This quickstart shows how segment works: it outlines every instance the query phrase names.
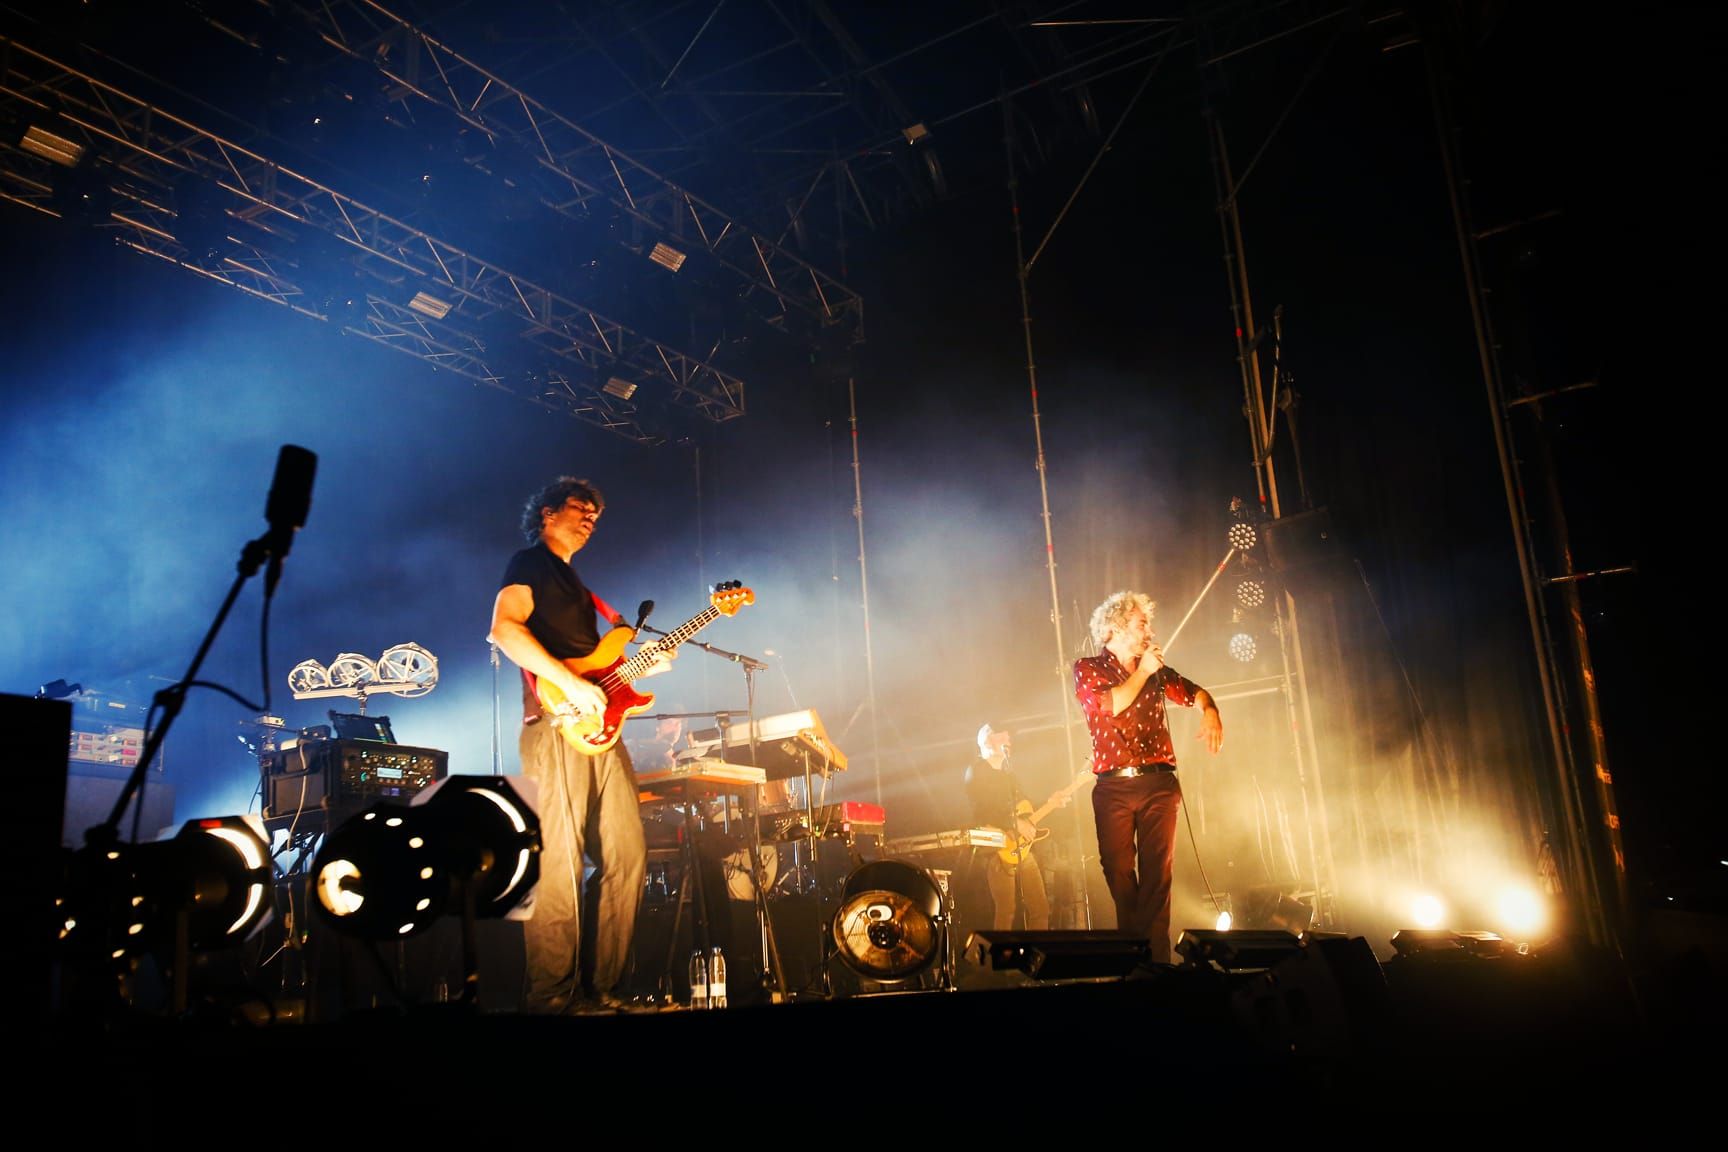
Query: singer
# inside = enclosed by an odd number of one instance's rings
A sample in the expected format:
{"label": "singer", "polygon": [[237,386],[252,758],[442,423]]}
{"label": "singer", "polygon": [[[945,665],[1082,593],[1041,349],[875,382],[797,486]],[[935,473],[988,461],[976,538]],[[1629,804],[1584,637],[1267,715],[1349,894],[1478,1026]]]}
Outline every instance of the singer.
{"label": "singer", "polygon": [[[644,1007],[617,995],[629,958],[648,863],[636,780],[629,753],[621,742],[596,755],[583,754],[556,730],[534,689],[537,677],[551,681],[576,711],[604,712],[606,692],[563,663],[590,655],[600,643],[599,618],[621,626],[625,620],[584,584],[571,562],[592,536],[604,508],[602,493],[588,481],[564,475],[530,497],[521,511],[520,527],[530,546],[515,553],[507,563],[493,610],[489,639],[523,671],[523,719],[519,740],[522,771],[536,782],[543,846],[533,912],[524,925],[527,1012],[548,1015],[585,1015],[632,1011]],[[643,676],[666,671],[675,652],[666,652]],[[594,869],[583,885],[584,860]]]}
{"label": "singer", "polygon": [[1169,929],[1176,827],[1181,798],[1176,756],[1166,718],[1166,703],[1202,709],[1199,737],[1214,754],[1221,749],[1224,728],[1212,694],[1166,665],[1151,623],[1156,603],[1143,592],[1119,591],[1106,598],[1090,615],[1090,634],[1103,651],[1077,660],[1073,666],[1077,696],[1090,733],[1095,787],[1092,797],[1101,866],[1114,904],[1118,930],[1149,938],[1151,961],[1168,965],[1172,951]]}

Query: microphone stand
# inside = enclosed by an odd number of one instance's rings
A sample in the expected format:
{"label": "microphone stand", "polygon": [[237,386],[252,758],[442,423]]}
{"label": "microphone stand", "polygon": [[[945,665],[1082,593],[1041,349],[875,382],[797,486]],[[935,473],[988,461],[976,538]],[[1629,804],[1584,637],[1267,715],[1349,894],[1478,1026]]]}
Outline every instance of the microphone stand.
{"label": "microphone stand", "polygon": [[[759,987],[773,987],[776,1002],[784,1001],[786,994],[785,979],[776,942],[772,932],[761,865],[761,784],[752,786],[749,818],[749,865],[760,940]],[[754,673],[766,669],[768,665],[751,657],[696,640],[685,640],[683,644],[692,645],[704,651],[739,664],[745,671],[747,703],[746,715],[750,766],[759,768],[755,706]],[[717,713],[716,717],[721,737],[721,759],[726,760],[726,742],[730,713]],[[666,632],[641,623],[637,631],[665,637]]]}
{"label": "microphone stand", "polygon": [[[274,531],[245,545],[237,566],[237,575],[182,679],[156,692],[154,702],[161,710],[161,718],[148,734],[133,771],[126,780],[106,822],[85,830],[85,846],[80,852],[90,863],[90,876],[100,875],[104,888],[117,882],[110,869],[100,869],[97,862],[117,853],[120,842],[120,823],[134,796],[140,792],[149,768],[175,721],[207,655],[247,580],[256,575],[267,559],[274,563],[279,554]],[[190,954],[189,908],[176,908],[169,983],[172,1008],[177,1015],[188,1007]],[[105,907],[118,894],[103,891]]]}
{"label": "microphone stand", "polygon": [[1163,647],[1166,653],[1173,645],[1178,636],[1189,619],[1238,550],[1233,544],[1226,553],[1197,597],[1168,639],[1164,642]]}
{"label": "microphone stand", "polygon": [[141,788],[151,764],[183,707],[186,695],[246,581],[255,576],[266,560],[276,554],[271,533],[245,544],[237,566],[238,573],[186,672],[179,681],[156,692],[154,701],[162,710],[161,720],[149,733],[132,772],[126,781],[106,822],[87,830],[85,840],[90,847],[99,850],[118,844],[120,822],[133,797]]}

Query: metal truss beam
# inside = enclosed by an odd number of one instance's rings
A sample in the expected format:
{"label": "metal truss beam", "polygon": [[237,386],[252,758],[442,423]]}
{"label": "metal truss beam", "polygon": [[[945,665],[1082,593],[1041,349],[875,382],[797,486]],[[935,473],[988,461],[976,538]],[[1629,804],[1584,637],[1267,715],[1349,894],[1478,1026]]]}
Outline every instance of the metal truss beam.
{"label": "metal truss beam", "polygon": [[862,328],[862,299],[847,285],[634,159],[371,0],[322,0],[317,5],[275,0],[273,7],[308,24],[324,43],[380,72],[390,83],[392,99],[404,103],[417,98],[445,110],[498,143],[517,148],[555,178],[562,194],[541,197],[548,209],[584,222],[594,201],[603,201],[675,247],[695,245],[743,285],[743,298],[753,303],[768,322],[782,327],[794,310],[829,326],[848,324]]}
{"label": "metal truss beam", "polygon": [[[718,423],[744,414],[744,382],[707,363],[641,336],[616,322],[133,97],[13,40],[0,38],[0,114],[22,123],[35,123],[85,148],[80,164],[71,170],[19,148],[10,133],[0,144],[0,198],[56,216],[68,213],[60,190],[79,173],[87,182],[84,205],[125,245],[311,317],[342,323],[344,330],[644,444],[666,439],[638,422],[639,407],[605,390],[607,380],[670,390],[673,402]],[[218,240],[192,239],[192,188],[216,188]],[[408,306],[422,292],[449,309],[439,316]],[[507,368],[512,352],[536,354],[526,369]],[[346,291],[356,281],[368,285],[365,292]]]}

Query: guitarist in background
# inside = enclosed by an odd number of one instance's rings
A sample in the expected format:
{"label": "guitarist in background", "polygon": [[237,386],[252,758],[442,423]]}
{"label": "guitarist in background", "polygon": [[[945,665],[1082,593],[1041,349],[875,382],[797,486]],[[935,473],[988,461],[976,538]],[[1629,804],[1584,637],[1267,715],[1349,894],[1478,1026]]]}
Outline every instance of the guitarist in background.
{"label": "guitarist in background", "polygon": [[[542,841],[540,873],[532,915],[524,923],[527,1012],[572,1015],[630,1011],[635,1006],[614,993],[625,974],[646,874],[647,852],[635,775],[622,741],[593,756],[580,751],[557,730],[534,689],[538,677],[551,681],[578,715],[605,713],[607,693],[563,662],[591,655],[601,641],[600,618],[617,627],[626,621],[585,586],[572,564],[572,557],[588,543],[605,505],[600,491],[586,480],[562,476],[527,499],[519,525],[529,545],[509,558],[494,605],[489,638],[522,670],[524,716],[518,742],[523,773],[536,782]],[[665,672],[675,651],[663,653],[644,675]],[[583,885],[584,860],[594,869]]]}
{"label": "guitarist in background", "polygon": [[1007,765],[1012,746],[1011,732],[986,722],[976,734],[980,755],[966,768],[965,783],[974,825],[997,828],[1007,833],[1007,850],[990,854],[986,867],[986,882],[993,902],[992,927],[999,931],[1013,929],[1017,908],[1024,908],[1026,931],[1043,931],[1049,927],[1049,904],[1042,869],[1031,848],[1038,832],[1025,817],[1033,809]]}

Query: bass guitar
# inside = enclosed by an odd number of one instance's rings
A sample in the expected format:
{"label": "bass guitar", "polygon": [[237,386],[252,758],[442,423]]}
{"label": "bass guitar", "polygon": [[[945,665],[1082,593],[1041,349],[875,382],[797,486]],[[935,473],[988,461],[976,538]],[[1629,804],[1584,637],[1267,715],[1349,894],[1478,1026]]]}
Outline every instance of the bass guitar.
{"label": "bass guitar", "polygon": [[559,686],[542,677],[535,677],[534,690],[550,721],[570,745],[583,754],[597,755],[613,747],[621,737],[624,720],[651,707],[655,696],[636,692],[630,683],[653,666],[659,654],[670,651],[721,616],[734,616],[743,606],[754,603],[754,593],[736,580],[713,586],[708,608],[626,658],[625,649],[638,630],[623,624],[608,631],[590,655],[562,661],[573,672],[599,687],[607,696],[603,713],[578,713]]}
{"label": "bass guitar", "polygon": [[1051,829],[1038,827],[1041,821],[1057,808],[1065,806],[1069,798],[1086,783],[1094,779],[1093,773],[1088,769],[1078,774],[1073,781],[1053,793],[1043,805],[1035,809],[1029,800],[1021,800],[1016,807],[1016,833],[1009,838],[1009,843],[998,851],[999,858],[1010,868],[1017,867],[1031,847],[1049,836]]}

